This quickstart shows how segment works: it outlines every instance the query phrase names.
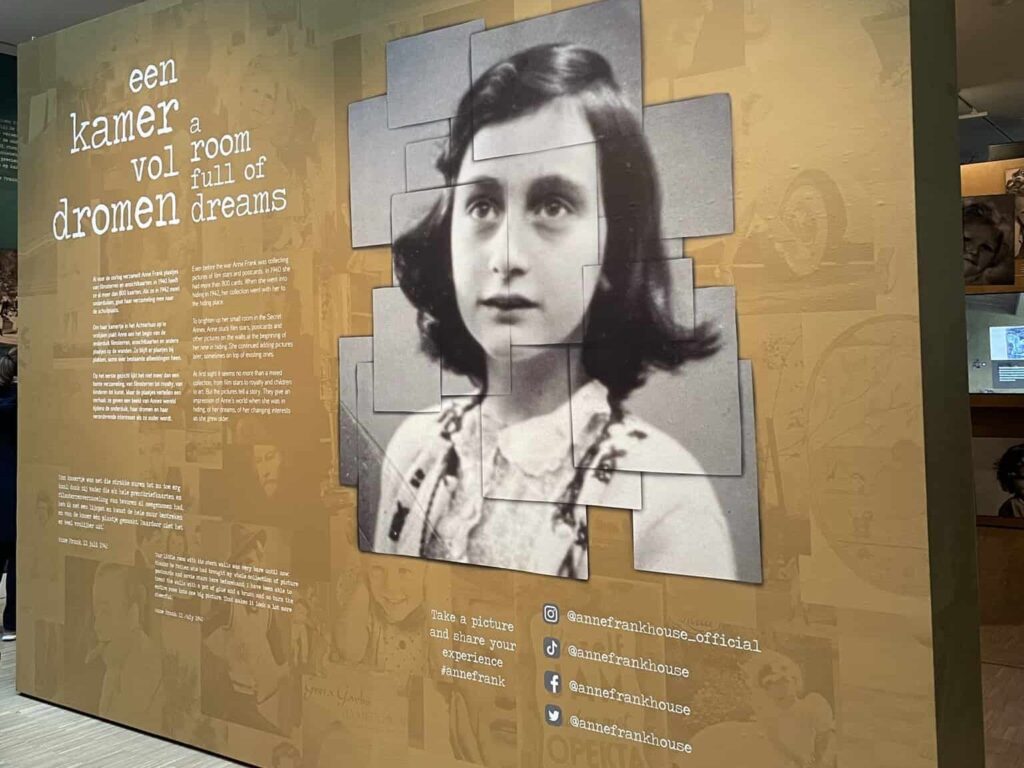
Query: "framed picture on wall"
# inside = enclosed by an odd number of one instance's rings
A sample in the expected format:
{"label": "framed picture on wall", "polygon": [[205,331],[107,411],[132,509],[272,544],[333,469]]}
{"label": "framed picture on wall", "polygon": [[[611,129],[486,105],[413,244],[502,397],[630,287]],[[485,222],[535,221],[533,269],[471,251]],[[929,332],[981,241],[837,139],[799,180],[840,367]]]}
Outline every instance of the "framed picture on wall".
{"label": "framed picture on wall", "polygon": [[964,283],[969,286],[998,285],[1013,285],[1015,277],[1015,195],[1004,194],[963,197],[963,241],[962,252]]}
{"label": "framed picture on wall", "polygon": [[972,441],[972,447],[976,509],[979,524],[1024,528],[1024,436],[1018,437],[975,437]]}

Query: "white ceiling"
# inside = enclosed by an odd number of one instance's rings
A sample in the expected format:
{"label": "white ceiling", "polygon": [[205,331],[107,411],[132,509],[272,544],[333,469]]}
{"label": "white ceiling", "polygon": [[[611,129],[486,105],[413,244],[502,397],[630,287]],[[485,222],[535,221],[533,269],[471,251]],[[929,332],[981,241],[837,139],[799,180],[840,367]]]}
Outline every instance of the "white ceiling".
{"label": "white ceiling", "polygon": [[[988,144],[1024,140],[1024,56],[1021,52],[1024,42],[1024,0],[955,0],[957,12],[958,70],[962,112],[974,110],[988,113],[986,117],[960,121],[962,162],[985,159]],[[133,4],[139,0],[0,0],[0,51],[14,53],[11,46],[105,14]],[[931,0],[913,0],[926,3]]]}
{"label": "white ceiling", "polygon": [[985,117],[960,121],[961,147],[961,163],[987,159],[988,145],[1024,140],[1024,70],[1021,63],[1022,42],[1024,38],[1024,0],[956,0],[958,73],[962,112],[969,112],[971,106],[978,112],[988,112]]}
{"label": "white ceiling", "polygon": [[1024,0],[956,0],[957,20],[958,74],[960,89],[1020,79],[1022,75],[1020,57],[1024,27]]}
{"label": "white ceiling", "polygon": [[120,9],[133,4],[139,0],[0,0],[0,43],[15,45],[29,40],[33,37],[45,35],[73,25]]}
{"label": "white ceiling", "polygon": [[[1024,0],[955,0],[958,19],[958,66],[961,89],[1015,79],[1020,76],[1020,49],[1024,26]],[[15,45],[37,36],[44,35],[134,4],[140,0],[0,0],[0,42]]]}

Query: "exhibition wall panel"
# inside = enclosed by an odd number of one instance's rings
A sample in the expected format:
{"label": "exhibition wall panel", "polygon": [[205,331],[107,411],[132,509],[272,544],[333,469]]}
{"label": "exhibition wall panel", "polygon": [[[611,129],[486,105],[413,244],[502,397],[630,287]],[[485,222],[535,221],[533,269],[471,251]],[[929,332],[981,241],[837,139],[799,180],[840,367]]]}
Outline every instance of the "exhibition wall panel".
{"label": "exhibition wall panel", "polygon": [[[922,171],[945,157],[914,138],[953,107],[943,81],[919,82],[911,54],[952,62],[952,7],[931,14],[926,35],[906,4],[520,0],[355,2],[239,0],[152,1],[19,47],[22,401],[19,516],[24,567],[18,685],[22,692],[261,766],[964,766],[981,759],[976,647],[948,629],[976,607],[972,581],[944,582],[948,559],[973,558],[973,539],[945,536],[955,525],[940,500],[970,481],[965,386],[926,421],[930,377],[941,375],[921,346],[928,303],[961,280],[956,240],[923,253]],[[957,204],[955,172],[927,194]],[[930,442],[939,434],[946,463],[939,469]]]}

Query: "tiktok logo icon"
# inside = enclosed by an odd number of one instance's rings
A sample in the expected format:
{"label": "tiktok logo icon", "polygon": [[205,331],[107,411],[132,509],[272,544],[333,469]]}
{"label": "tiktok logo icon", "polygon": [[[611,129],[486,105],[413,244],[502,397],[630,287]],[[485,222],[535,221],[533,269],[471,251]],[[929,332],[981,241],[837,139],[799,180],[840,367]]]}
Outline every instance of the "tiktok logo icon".
{"label": "tiktok logo icon", "polygon": [[545,657],[555,659],[560,658],[560,643],[558,639],[551,637],[545,637],[543,644],[543,652]]}

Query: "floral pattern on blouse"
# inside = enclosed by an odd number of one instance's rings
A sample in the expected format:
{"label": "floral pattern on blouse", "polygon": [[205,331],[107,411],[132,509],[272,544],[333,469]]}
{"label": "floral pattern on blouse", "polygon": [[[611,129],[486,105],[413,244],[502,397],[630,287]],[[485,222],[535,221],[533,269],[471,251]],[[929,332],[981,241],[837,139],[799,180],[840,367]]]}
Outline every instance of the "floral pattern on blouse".
{"label": "floral pattern on blouse", "polygon": [[[581,579],[588,578],[588,536],[586,503],[599,506],[622,506],[616,503],[601,504],[615,494],[617,462],[629,452],[642,448],[654,429],[635,417],[611,408],[604,385],[592,380],[554,411],[510,425],[503,424],[489,409],[486,397],[443,398],[440,414],[409,418],[397,432],[383,458],[381,491],[374,551],[490,566]],[[397,455],[413,457],[398,467],[392,458]]]}

